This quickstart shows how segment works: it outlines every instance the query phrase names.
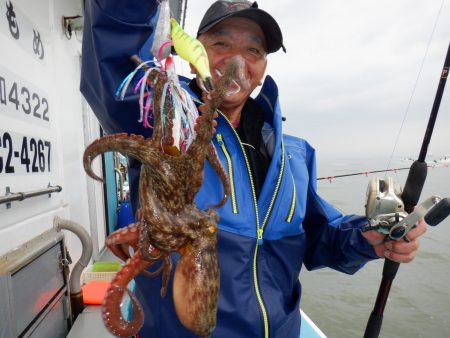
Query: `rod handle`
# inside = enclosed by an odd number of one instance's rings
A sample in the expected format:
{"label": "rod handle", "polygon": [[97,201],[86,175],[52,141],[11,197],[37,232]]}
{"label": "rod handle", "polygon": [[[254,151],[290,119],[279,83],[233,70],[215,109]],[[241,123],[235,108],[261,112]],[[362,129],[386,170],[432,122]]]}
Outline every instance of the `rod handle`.
{"label": "rod handle", "polygon": [[410,168],[403,192],[401,197],[403,201],[405,206],[405,210],[410,214],[413,210],[414,206],[416,206],[418,202],[427,176],[427,166],[426,162],[421,162],[417,160],[413,162]]}
{"label": "rod handle", "polygon": [[382,326],[383,316],[384,315],[377,315],[373,310],[368,321],[364,335],[364,338],[378,338]]}

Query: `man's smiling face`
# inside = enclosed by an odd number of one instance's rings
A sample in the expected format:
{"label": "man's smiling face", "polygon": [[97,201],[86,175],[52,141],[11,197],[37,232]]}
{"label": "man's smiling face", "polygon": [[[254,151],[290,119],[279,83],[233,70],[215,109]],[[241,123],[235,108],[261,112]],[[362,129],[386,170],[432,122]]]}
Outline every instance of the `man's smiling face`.
{"label": "man's smiling face", "polygon": [[226,63],[230,58],[238,56],[243,60],[242,78],[236,80],[241,88],[239,92],[225,97],[222,106],[223,109],[232,108],[239,106],[244,103],[256,87],[261,83],[267,66],[265,37],[259,25],[252,20],[239,17],[232,17],[221,22],[208,31],[200,35],[199,39],[204,45],[208,55],[212,76],[216,84],[218,79],[217,71],[224,73]]}

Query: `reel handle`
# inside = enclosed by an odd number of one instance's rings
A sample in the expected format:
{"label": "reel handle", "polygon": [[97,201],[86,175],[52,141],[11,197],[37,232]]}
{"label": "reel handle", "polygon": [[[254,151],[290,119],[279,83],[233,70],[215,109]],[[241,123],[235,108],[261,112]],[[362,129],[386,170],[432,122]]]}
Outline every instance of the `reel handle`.
{"label": "reel handle", "polygon": [[435,226],[442,222],[450,213],[450,198],[443,198],[440,202],[435,205],[425,216],[424,218],[426,223],[431,226]]}

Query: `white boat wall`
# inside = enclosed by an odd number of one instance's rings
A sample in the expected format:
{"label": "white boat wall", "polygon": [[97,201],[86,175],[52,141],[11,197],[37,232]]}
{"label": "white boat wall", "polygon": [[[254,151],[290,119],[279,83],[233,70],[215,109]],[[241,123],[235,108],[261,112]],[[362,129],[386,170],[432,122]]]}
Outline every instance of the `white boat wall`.
{"label": "white boat wall", "polygon": [[[44,189],[50,186],[62,186],[61,192],[43,195],[0,205],[0,255],[5,253],[51,228],[54,216],[72,220],[84,226],[93,238],[94,259],[104,245],[105,233],[105,222],[103,194],[103,187],[86,176],[82,164],[82,155],[86,145],[99,136],[100,126],[79,91],[81,41],[82,32],[75,27],[76,20],[72,22],[73,30],[71,36],[64,26],[64,17],[72,17],[83,14],[83,1],[63,0],[0,0],[0,43],[2,47],[0,69],[0,196],[16,193],[24,193]],[[81,249],[78,238],[66,233],[66,243],[75,262],[80,255]],[[97,160],[95,170],[101,172],[101,163]]]}

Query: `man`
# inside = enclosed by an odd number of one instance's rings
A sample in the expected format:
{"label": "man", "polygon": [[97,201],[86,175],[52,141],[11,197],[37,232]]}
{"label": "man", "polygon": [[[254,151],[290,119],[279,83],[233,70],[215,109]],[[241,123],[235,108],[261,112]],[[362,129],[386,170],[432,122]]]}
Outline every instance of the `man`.
{"label": "man", "polygon": [[[282,134],[282,121],[276,84],[268,75],[262,84],[268,55],[284,48],[281,30],[274,18],[249,1],[215,1],[207,11],[198,29],[198,37],[204,44],[209,57],[211,69],[215,82],[229,58],[238,57],[244,64],[243,76],[238,81],[240,91],[225,98],[218,118],[213,141],[223,165],[231,175],[232,194],[226,204],[218,210],[220,216],[218,247],[220,271],[220,290],[215,337],[298,337],[300,328],[299,308],[301,288],[298,278],[302,262],[309,270],[327,266],[346,273],[354,273],[369,260],[384,256],[401,263],[412,260],[418,247],[418,237],[425,232],[426,224],[422,221],[409,234],[410,242],[384,242],[384,236],[375,232],[361,233],[361,228],[368,223],[365,217],[342,214],[318,196],[316,189],[315,156],[313,148],[304,140]],[[133,65],[128,60],[129,56],[137,52],[153,29],[150,18],[154,15],[157,4],[133,0],[92,0],[86,2],[85,33],[83,40],[83,70],[81,88],[107,132],[130,132],[148,135],[149,131],[141,129],[131,116],[138,116],[136,99],[121,102],[114,101],[114,92]],[[146,318],[141,337],[194,337],[177,319],[170,290],[165,298],[160,298],[161,278],[137,277],[137,294],[144,308]],[[202,209],[221,199],[220,183],[210,166],[206,164],[204,183],[196,198],[197,205]],[[198,77],[188,84],[193,96],[202,97]],[[251,99],[250,94],[262,83],[261,91],[256,99]]]}

